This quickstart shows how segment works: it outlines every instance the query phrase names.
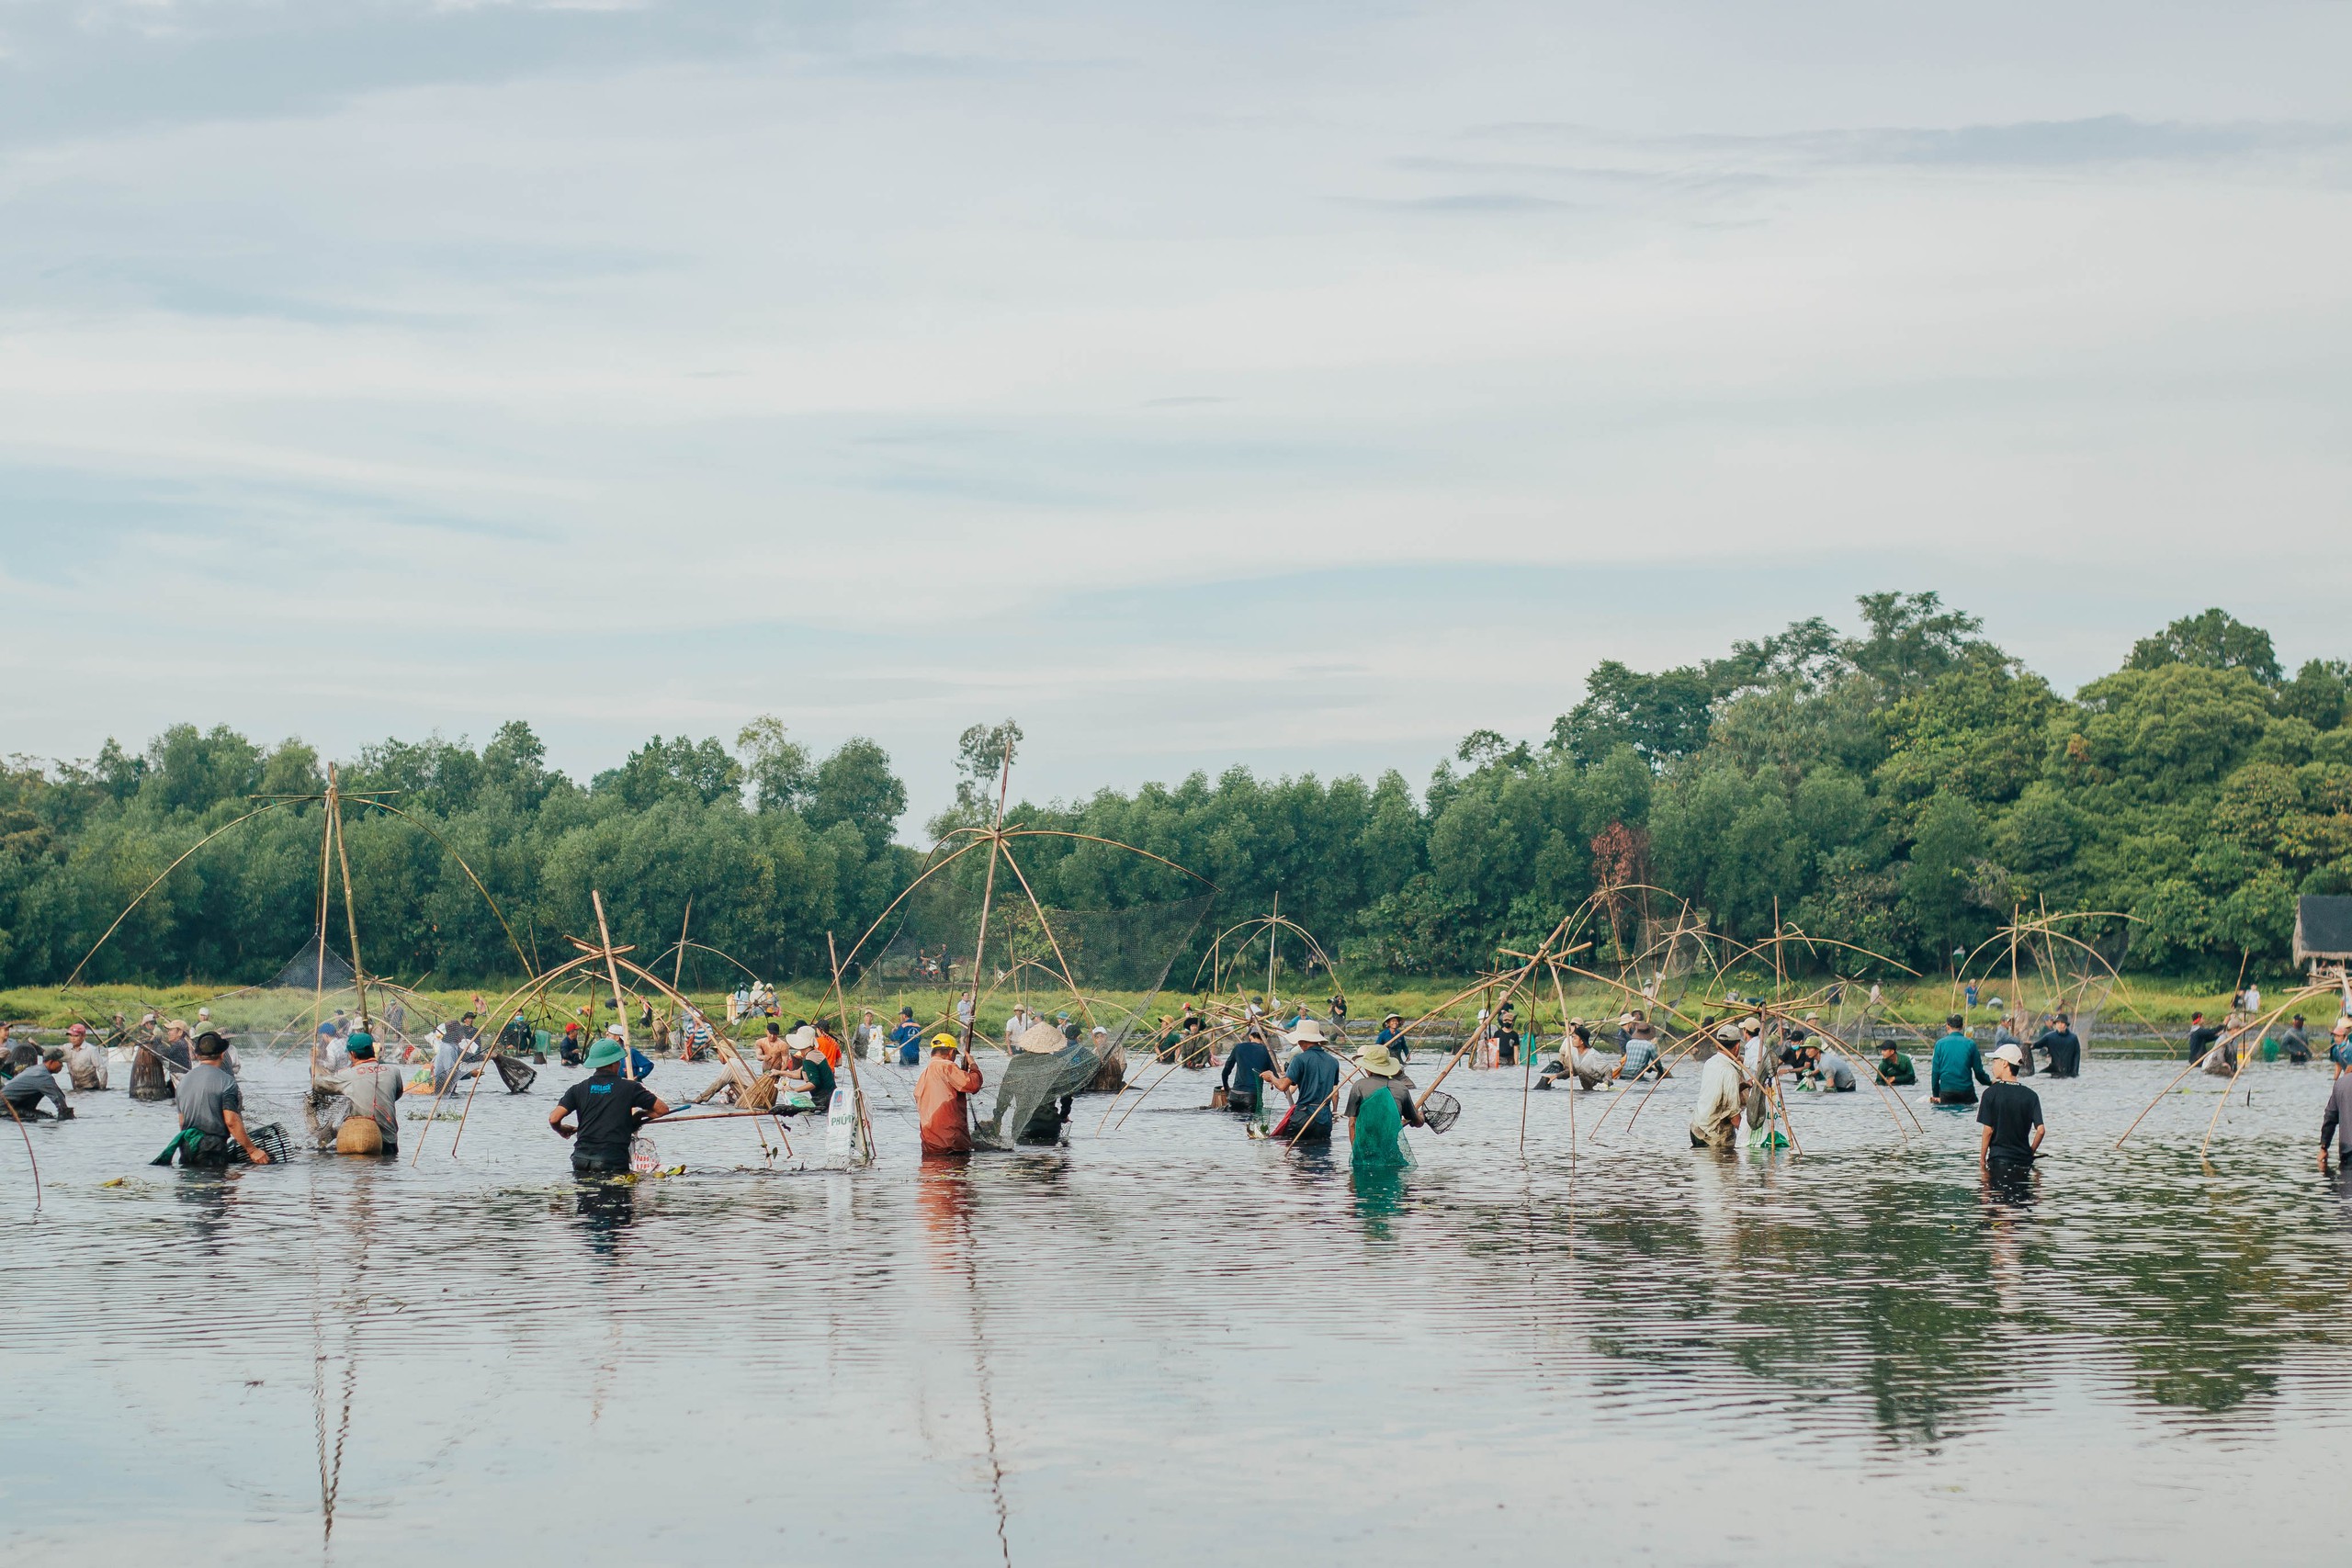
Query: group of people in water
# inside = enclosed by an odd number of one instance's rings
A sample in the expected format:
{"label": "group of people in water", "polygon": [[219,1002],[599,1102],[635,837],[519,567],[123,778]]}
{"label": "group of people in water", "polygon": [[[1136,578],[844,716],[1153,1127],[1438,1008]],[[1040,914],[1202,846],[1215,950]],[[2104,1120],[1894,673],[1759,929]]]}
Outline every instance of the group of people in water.
{"label": "group of people in water", "polygon": [[[910,1006],[888,1027],[867,1010],[844,1043],[822,1024],[771,1018],[749,1053],[720,1040],[696,1010],[684,1009],[674,1035],[679,1057],[717,1056],[718,1077],[673,1103],[645,1085],[656,1064],[614,1021],[587,1045],[580,1020],[567,1026],[561,1054],[589,1070],[568,1088],[547,1120],[572,1146],[573,1169],[585,1177],[629,1169],[632,1143],[648,1123],[712,1104],[783,1116],[832,1111],[847,1056],[917,1069],[911,1091],[922,1146],[930,1155],[1059,1142],[1078,1095],[1124,1088],[1125,1062],[1107,1029],[1017,1008],[1004,1027],[995,1103],[984,1119],[972,1107],[986,1086],[968,994],[936,1028],[920,1024]],[[1358,1166],[1409,1164],[1403,1129],[1431,1124],[1430,1103],[1408,1073],[1412,1050],[1402,1016],[1390,1012],[1360,1047],[1349,1040],[1345,998],[1335,995],[1319,1016],[1294,1006],[1281,1023],[1265,998],[1216,1018],[1190,1003],[1148,1035],[1153,1057],[1177,1067],[1221,1067],[1211,1104],[1248,1121],[1254,1134],[1296,1145],[1346,1141]],[[1532,1087],[1591,1091],[1673,1077],[1675,1061],[1698,1063],[1689,1136],[1698,1147],[1772,1142],[1790,1092],[1855,1093],[1866,1076],[1886,1090],[1918,1085],[1920,1069],[1894,1039],[1879,1042],[1875,1061],[1858,1060],[1811,1015],[1792,1018],[1758,1006],[1673,1042],[1639,1009],[1604,1023],[1570,1019]],[[104,1039],[77,1021],[61,1045],[23,1045],[0,1023],[0,1101],[19,1121],[74,1118],[71,1095],[106,1091],[126,1066],[134,1098],[174,1100],[179,1128],[156,1162],[214,1167],[286,1157],[282,1130],[248,1123],[232,1043],[201,1010],[195,1023],[149,1015],[135,1028],[117,1014]],[[368,1021],[340,1012],[318,1024],[311,1049],[313,1134],[318,1146],[353,1155],[397,1155],[402,1099],[423,1091],[438,1098],[495,1063],[513,1089],[522,1055],[544,1056],[548,1039],[518,1011],[486,1041],[470,1009],[417,1042],[401,1040],[390,1052],[418,1066],[414,1077],[381,1048]],[[2047,1134],[2040,1098],[2022,1079],[2079,1076],[2085,1046],[2063,1012],[2030,1035],[2004,1016],[1983,1048],[1957,1012],[1928,1055],[1928,1103],[1976,1110],[1979,1163],[1995,1177],[2029,1171]],[[2352,1157],[2352,1012],[2336,1021],[2326,1047],[2336,1072],[2323,1121],[2320,1158]],[[1476,1068],[1513,1065],[1529,1044],[1512,1004],[1480,1011],[1455,1059]],[[2235,1071],[2251,1046],[2248,1022],[2235,1010],[2221,1028],[2191,1021],[2191,1061]],[[2312,1057],[2305,1021],[2298,1015],[2278,1048],[2291,1062]]]}

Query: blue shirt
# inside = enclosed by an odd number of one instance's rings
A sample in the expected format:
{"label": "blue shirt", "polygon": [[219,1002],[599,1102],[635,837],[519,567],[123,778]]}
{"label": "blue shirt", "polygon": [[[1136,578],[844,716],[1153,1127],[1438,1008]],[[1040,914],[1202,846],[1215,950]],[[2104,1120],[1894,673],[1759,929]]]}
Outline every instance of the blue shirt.
{"label": "blue shirt", "polygon": [[1300,1125],[1330,1128],[1333,1116],[1333,1097],[1341,1073],[1337,1057],[1319,1046],[1308,1046],[1295,1053],[1285,1071],[1296,1096],[1296,1103],[1305,1117]]}
{"label": "blue shirt", "polygon": [[1236,1044],[1227,1060],[1221,1079],[1230,1093],[1245,1095],[1254,1101],[1262,1094],[1264,1086],[1260,1075],[1275,1071],[1275,1066],[1268,1047],[1260,1041],[1245,1039]]}
{"label": "blue shirt", "polygon": [[1965,1033],[1954,1032],[1942,1037],[1934,1044],[1930,1072],[1931,1092],[1938,1096],[1973,1093],[1972,1082],[1989,1085],[1992,1081],[1983,1065],[1981,1054],[1975,1043]]}

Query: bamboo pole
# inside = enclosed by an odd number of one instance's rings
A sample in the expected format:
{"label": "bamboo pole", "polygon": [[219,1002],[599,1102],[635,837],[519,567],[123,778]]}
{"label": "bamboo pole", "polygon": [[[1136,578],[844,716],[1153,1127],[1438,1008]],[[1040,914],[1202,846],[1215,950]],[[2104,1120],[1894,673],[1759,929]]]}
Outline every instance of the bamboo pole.
{"label": "bamboo pole", "polygon": [[990,859],[984,884],[983,899],[978,921],[972,976],[969,984],[969,1016],[959,1021],[963,1049],[968,1055],[974,1042],[989,922],[991,911],[996,868],[1000,855],[1005,852],[1002,829],[1003,810],[1009,789],[1009,775],[1012,748],[1008,743],[1002,755],[999,797],[989,839]]}
{"label": "bamboo pole", "polygon": [[[828,931],[829,959],[831,963],[836,1008],[845,1040],[844,1054],[852,1079],[854,1116],[865,1150],[865,1164],[874,1164],[876,1156],[868,1110],[860,1081],[854,1034],[848,1022],[841,967],[833,933]],[[978,1005],[976,992],[974,1006],[975,1018]]]}
{"label": "bamboo pole", "polygon": [[[592,888],[592,902],[596,916],[614,999],[619,1004],[622,991],[616,956],[612,945],[605,913],[599,890]],[[621,1034],[623,1077],[635,1080],[632,1046],[628,1034],[626,1005],[616,1005],[616,1017]],[[594,1016],[592,998],[592,1021]]]}
{"label": "bamboo pole", "polygon": [[360,1028],[369,1029],[367,981],[360,948],[347,850],[340,813],[340,800],[335,765],[331,762],[328,771],[329,818],[341,874],[356,994],[356,1011]]}

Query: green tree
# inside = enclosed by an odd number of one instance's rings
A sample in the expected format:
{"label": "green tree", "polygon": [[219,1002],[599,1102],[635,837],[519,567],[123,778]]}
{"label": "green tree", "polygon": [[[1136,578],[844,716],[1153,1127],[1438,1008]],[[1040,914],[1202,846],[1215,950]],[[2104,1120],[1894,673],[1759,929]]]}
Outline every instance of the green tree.
{"label": "green tree", "polygon": [[2276,686],[2282,676],[2269,633],[2245,625],[2217,607],[2172,622],[2164,631],[2136,642],[2126,665],[2130,670],[2153,671],[2169,664],[2184,664],[2212,671],[2244,671],[2266,686]]}

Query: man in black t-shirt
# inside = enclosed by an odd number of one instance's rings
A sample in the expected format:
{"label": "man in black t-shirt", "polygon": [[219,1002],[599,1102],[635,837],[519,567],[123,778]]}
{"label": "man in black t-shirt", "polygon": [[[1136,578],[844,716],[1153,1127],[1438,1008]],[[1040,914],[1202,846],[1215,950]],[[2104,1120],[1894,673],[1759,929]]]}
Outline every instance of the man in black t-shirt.
{"label": "man in black t-shirt", "polygon": [[[548,1118],[550,1126],[561,1136],[576,1139],[571,1161],[576,1175],[618,1173],[629,1168],[629,1143],[647,1120],[668,1114],[671,1108],[636,1079],[625,1077],[621,1069],[625,1048],[619,1040],[606,1037],[591,1049],[586,1059],[593,1073],[568,1089]],[[577,1115],[577,1128],[566,1124],[566,1118]]]}
{"label": "man in black t-shirt", "polygon": [[1977,1120],[1980,1125],[1980,1166],[1991,1174],[2014,1174],[2028,1169],[2035,1159],[2046,1131],[2037,1093],[2016,1081],[2015,1070],[2021,1055],[2020,1047],[2011,1043],[1996,1047],[1987,1061],[1995,1080],[1980,1100]]}

